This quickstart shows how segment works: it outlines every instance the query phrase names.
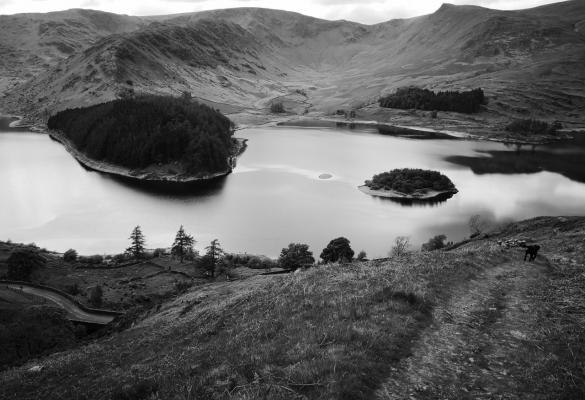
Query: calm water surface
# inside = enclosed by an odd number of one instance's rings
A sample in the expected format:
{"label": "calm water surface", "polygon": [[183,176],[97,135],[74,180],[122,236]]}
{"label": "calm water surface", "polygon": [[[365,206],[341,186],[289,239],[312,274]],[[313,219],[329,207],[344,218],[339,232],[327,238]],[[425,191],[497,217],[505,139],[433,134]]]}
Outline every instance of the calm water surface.
{"label": "calm water surface", "polygon": [[[326,128],[277,127],[242,130],[236,136],[249,139],[247,148],[233,174],[208,187],[189,194],[175,194],[147,191],[99,173],[86,171],[58,144],[45,135],[22,131],[0,132],[0,239],[26,243],[35,242],[40,246],[61,251],[74,248],[84,254],[121,252],[128,244],[129,233],[135,225],[141,225],[150,248],[169,247],[180,224],[196,237],[199,251],[217,237],[227,251],[276,255],[290,242],[306,242],[317,255],[332,237],[347,236],[356,252],[364,248],[370,257],[386,255],[396,235],[408,236],[416,248],[433,235],[445,233],[450,240],[459,240],[468,235],[467,221],[471,215],[479,214],[496,222],[521,219],[542,215],[585,215],[585,185],[555,172],[545,171],[531,174],[505,173],[484,173],[477,176],[470,168],[445,161],[448,156],[488,156],[487,151],[517,151],[498,143],[448,140],[421,140],[379,135],[375,131]],[[426,168],[439,170],[449,176],[460,192],[446,202],[430,206],[404,206],[385,199],[371,197],[359,191],[356,187],[376,173],[402,167]],[[581,143],[539,147],[539,151],[558,155],[560,161],[565,154],[585,154],[585,144]],[[331,180],[318,179],[320,174],[332,174]]]}

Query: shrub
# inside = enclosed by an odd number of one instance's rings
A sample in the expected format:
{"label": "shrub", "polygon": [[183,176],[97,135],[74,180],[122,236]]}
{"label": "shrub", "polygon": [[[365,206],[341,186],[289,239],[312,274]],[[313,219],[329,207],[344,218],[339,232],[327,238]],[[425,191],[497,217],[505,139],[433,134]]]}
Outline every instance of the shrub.
{"label": "shrub", "polygon": [[326,248],[322,252],[320,256],[324,263],[335,262],[347,262],[351,261],[354,255],[354,251],[350,248],[350,241],[346,238],[340,237],[330,241]]}
{"label": "shrub", "polygon": [[215,267],[215,276],[218,277],[223,275],[229,278],[232,276],[232,272],[235,267],[231,259],[227,258],[225,256],[216,262]]}
{"label": "shrub", "polygon": [[472,238],[477,236],[481,234],[488,227],[488,223],[478,214],[471,216],[468,222],[469,227],[470,229],[470,233]]}
{"label": "shrub", "polygon": [[99,307],[102,305],[103,297],[103,290],[101,286],[97,285],[91,290],[90,295],[89,301],[92,306]]}
{"label": "shrub", "polygon": [[112,400],[143,400],[153,398],[155,394],[158,390],[158,386],[156,382],[148,380],[142,380],[136,382],[132,384],[124,384],[118,387],[112,392],[111,397]]}
{"label": "shrub", "polygon": [[367,256],[365,251],[363,250],[361,250],[358,254],[356,258],[356,260],[361,261],[365,261],[367,260]]}
{"label": "shrub", "polygon": [[407,254],[409,246],[410,246],[409,237],[403,236],[399,236],[395,238],[395,242],[394,245],[391,250],[390,255],[393,257],[399,257]]}
{"label": "shrub", "polygon": [[92,265],[101,264],[103,261],[103,256],[99,255],[92,255],[90,256],[78,256],[78,261],[82,263],[89,264],[94,264]]}
{"label": "shrub", "polygon": [[113,256],[113,259],[115,263],[122,263],[129,260],[129,255],[125,253],[121,253],[123,254],[117,254]]}
{"label": "shrub", "polygon": [[46,261],[36,250],[30,249],[19,249],[12,253],[7,260],[8,270],[6,276],[8,280],[30,281],[33,270],[37,268],[45,265]]}
{"label": "shrub", "polygon": [[260,256],[248,254],[227,254],[223,257],[226,258],[232,262],[235,268],[240,267],[244,267],[252,269],[269,269],[277,267],[277,262],[265,256]]}
{"label": "shrub", "polygon": [[74,262],[77,260],[78,254],[75,249],[70,249],[66,251],[63,256],[64,261],[69,262]]}
{"label": "shrub", "polygon": [[65,288],[65,291],[70,294],[74,296],[82,293],[81,288],[80,290],[79,286],[77,282],[71,285],[67,285]]}
{"label": "shrub", "polygon": [[421,250],[424,251],[431,251],[439,249],[446,247],[445,246],[446,235],[442,234],[435,236],[422,245]]}
{"label": "shrub", "polygon": [[311,251],[309,251],[309,246],[305,244],[295,243],[290,243],[287,247],[282,249],[280,255],[278,262],[279,266],[284,269],[290,270],[294,270],[314,264],[315,260]]}
{"label": "shrub", "polygon": [[162,248],[156,248],[153,253],[153,257],[160,257],[166,254],[166,249]]}
{"label": "shrub", "polygon": [[285,109],[282,102],[274,102],[276,103],[272,103],[270,107],[270,111],[273,113],[284,113],[285,111]]}
{"label": "shrub", "polygon": [[196,268],[200,269],[204,271],[208,274],[213,276],[215,267],[215,261],[211,255],[205,254],[197,260],[195,264]]}
{"label": "shrub", "polygon": [[188,289],[193,286],[193,283],[189,281],[181,281],[176,283],[175,284],[175,291],[180,293],[184,292]]}
{"label": "shrub", "polygon": [[558,121],[551,125],[547,122],[534,119],[518,119],[520,120],[515,120],[506,126],[506,131],[507,131],[524,135],[556,135],[558,129],[562,129],[562,125]]}

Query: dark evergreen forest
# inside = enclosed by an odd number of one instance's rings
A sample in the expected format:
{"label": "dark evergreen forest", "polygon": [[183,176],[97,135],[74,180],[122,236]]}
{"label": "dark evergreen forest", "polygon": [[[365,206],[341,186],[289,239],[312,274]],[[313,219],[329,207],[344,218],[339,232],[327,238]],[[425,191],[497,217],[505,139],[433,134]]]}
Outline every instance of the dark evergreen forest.
{"label": "dark evergreen forest", "polygon": [[559,129],[562,129],[562,124],[557,121],[551,125],[547,122],[534,119],[519,119],[521,120],[516,120],[507,125],[505,129],[508,131],[525,135],[557,135]]}
{"label": "dark evergreen forest", "polygon": [[436,93],[430,90],[413,87],[406,87],[399,89],[394,93],[379,99],[379,103],[381,107],[389,108],[431,110],[442,111],[451,111],[463,113],[474,113],[479,111],[482,104],[486,104],[486,101],[483,90],[479,88],[464,92],[454,91],[443,91]]}
{"label": "dark evergreen forest", "polygon": [[430,189],[440,191],[454,190],[455,186],[448,177],[437,171],[418,169],[412,169],[406,168],[404,169],[398,169],[374,175],[372,179],[365,182],[366,186],[373,190],[392,190],[407,194],[410,194],[418,190]]}
{"label": "dark evergreen forest", "polygon": [[77,149],[93,159],[105,161],[131,168],[142,168],[158,163],[181,162],[190,173],[225,171],[228,167],[228,160],[233,142],[233,123],[219,112],[205,105],[187,99],[161,96],[142,96],[136,98],[120,99],[89,107],[64,110],[49,118],[48,129],[60,131],[73,142]]}

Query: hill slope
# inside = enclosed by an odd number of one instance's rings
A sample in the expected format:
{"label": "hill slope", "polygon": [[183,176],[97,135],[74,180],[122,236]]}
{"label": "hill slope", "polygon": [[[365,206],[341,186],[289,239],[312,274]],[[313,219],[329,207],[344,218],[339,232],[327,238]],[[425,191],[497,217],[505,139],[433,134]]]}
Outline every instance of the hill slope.
{"label": "hill slope", "polygon": [[[0,397],[26,399],[54,397],[79,398],[262,398],[285,399],[316,398],[494,398],[579,398],[583,396],[583,332],[580,328],[585,321],[583,286],[585,218],[543,217],[511,225],[487,238],[471,241],[447,252],[414,253],[406,257],[345,265],[324,266],[288,276],[259,276],[235,282],[213,283],[188,292],[145,314],[133,327],[74,350],[48,356],[34,363],[43,367],[39,373],[26,372],[32,364],[1,373]],[[497,241],[521,238],[535,241],[543,247],[535,263],[522,262],[523,251],[501,247]],[[68,376],[67,384],[63,384],[62,376]]]}
{"label": "hill slope", "polygon": [[[266,111],[273,100],[285,100],[289,110],[299,114],[308,111],[331,112],[340,107],[355,107],[375,103],[376,98],[401,86],[414,84],[434,89],[464,89],[483,87],[490,100],[488,109],[500,115],[534,115],[582,122],[582,112],[585,108],[585,73],[582,66],[585,62],[585,3],[575,0],[527,10],[501,11],[472,6],[444,5],[433,14],[404,20],[394,20],[371,26],[345,21],[327,21],[283,11],[249,8],[220,10],[189,14],[142,18],[122,17],[106,29],[96,30],[94,43],[82,34],[82,40],[67,46],[84,49],[65,60],[14,89],[5,97],[3,107],[9,110],[46,116],[72,104],[90,104],[111,99],[132,87],[135,91],[155,93],[179,93],[186,90],[203,99],[253,111]],[[23,16],[7,22],[11,32],[18,32]]]}
{"label": "hill slope", "polygon": [[60,61],[96,43],[100,38],[114,34],[133,31],[145,24],[141,18],[83,9],[73,9],[68,11],[46,13],[5,15],[0,15],[0,90],[10,87],[54,67]]}

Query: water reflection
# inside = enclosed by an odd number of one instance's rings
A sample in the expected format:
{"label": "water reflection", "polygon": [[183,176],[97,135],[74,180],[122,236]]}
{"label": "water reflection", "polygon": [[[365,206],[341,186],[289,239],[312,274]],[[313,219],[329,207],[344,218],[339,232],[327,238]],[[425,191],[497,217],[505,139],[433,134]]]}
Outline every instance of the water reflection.
{"label": "water reflection", "polygon": [[515,151],[487,151],[479,152],[479,156],[449,156],[444,159],[450,162],[469,167],[475,174],[492,174],[496,173],[503,174],[535,173],[543,171],[549,171],[559,173],[573,180],[580,182],[585,183],[585,153],[581,152],[565,153],[561,155],[541,150],[537,146],[532,147],[528,150],[524,150],[520,147],[515,146]]}
{"label": "water reflection", "polygon": [[387,201],[395,203],[405,207],[436,207],[444,203],[455,195],[454,193],[444,193],[434,197],[430,199],[417,199],[399,198],[395,198],[379,196],[372,196],[382,201]]}
{"label": "water reflection", "polygon": [[227,177],[223,176],[209,180],[197,182],[183,183],[156,181],[143,181],[131,178],[116,176],[111,176],[112,180],[134,190],[145,194],[170,196],[176,198],[189,198],[199,196],[207,197],[208,196],[218,195],[223,189],[226,183]]}
{"label": "water reflection", "polygon": [[446,140],[457,140],[453,136],[449,135],[439,132],[428,130],[417,129],[413,129],[402,127],[380,125],[377,127],[378,133],[384,135],[416,139],[423,140],[435,140],[439,139]]}
{"label": "water reflection", "polygon": [[[180,224],[196,238],[199,251],[217,237],[229,251],[277,255],[290,242],[306,242],[317,255],[332,238],[342,236],[349,238],[355,251],[364,249],[370,257],[385,256],[396,236],[409,236],[415,248],[436,234],[446,233],[449,240],[459,240],[468,235],[467,220],[474,214],[488,216],[494,223],[543,215],[585,215],[585,185],[545,168],[564,169],[547,163],[540,172],[518,174],[514,163],[509,163],[502,173],[473,173],[471,167],[446,161],[445,157],[492,158],[491,152],[517,154],[502,143],[449,140],[422,140],[377,134],[373,129],[354,129],[280,127],[242,130],[237,135],[250,140],[248,148],[240,158],[233,174],[203,186],[182,192],[156,189],[85,170],[57,143],[51,141],[46,135],[18,132],[0,133],[0,184],[3,189],[0,199],[0,239],[36,243],[44,247],[63,251],[73,247],[83,254],[123,251],[132,228],[140,224],[146,236],[148,248],[169,247]],[[405,205],[363,194],[357,187],[374,174],[395,168],[421,168],[439,170],[452,180],[460,192],[447,201],[424,205],[417,204]],[[580,155],[573,144],[536,147],[537,154],[546,153],[558,164],[568,155]],[[330,174],[332,179],[318,179],[321,174]]]}

